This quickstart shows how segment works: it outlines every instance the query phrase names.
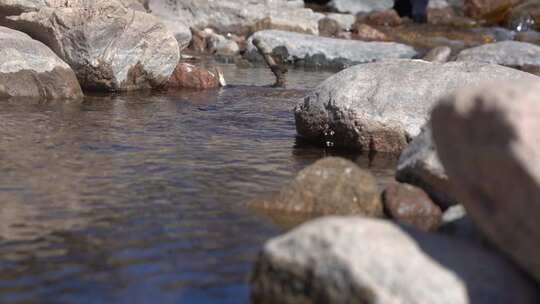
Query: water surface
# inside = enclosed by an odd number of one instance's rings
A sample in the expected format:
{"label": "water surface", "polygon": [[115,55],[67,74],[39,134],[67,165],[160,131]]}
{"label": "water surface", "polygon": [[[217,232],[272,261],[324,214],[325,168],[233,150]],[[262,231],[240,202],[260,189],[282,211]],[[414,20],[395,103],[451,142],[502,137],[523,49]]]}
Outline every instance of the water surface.
{"label": "water surface", "polygon": [[[248,275],[261,243],[285,229],[269,218],[244,207],[247,201],[277,190],[298,171],[329,152],[297,142],[291,108],[302,98],[304,91],[318,84],[331,74],[325,72],[292,70],[289,90],[259,87],[272,82],[271,74],[264,68],[240,69],[226,64],[223,69],[232,87],[212,91],[89,97],[82,103],[39,103],[22,100],[0,101],[0,303],[248,303]],[[379,177],[390,180],[392,163],[374,163],[361,156],[357,161],[365,167],[372,166]]]}

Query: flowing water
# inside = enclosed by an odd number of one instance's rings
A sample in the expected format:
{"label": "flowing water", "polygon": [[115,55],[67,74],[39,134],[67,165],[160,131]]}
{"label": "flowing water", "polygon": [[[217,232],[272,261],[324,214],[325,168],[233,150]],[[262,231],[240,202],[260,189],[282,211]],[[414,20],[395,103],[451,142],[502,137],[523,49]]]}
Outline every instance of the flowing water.
{"label": "flowing water", "polygon": [[[241,69],[226,64],[223,69],[231,87],[213,91],[147,95],[95,96],[86,98],[85,103],[38,103],[30,101],[0,101],[0,303],[249,303],[249,273],[257,253],[264,241],[285,229],[269,218],[245,207],[245,202],[277,190],[305,166],[326,155],[327,151],[300,143],[295,137],[294,119],[291,110],[302,97],[305,90],[315,86],[331,74],[327,72],[292,70],[289,90],[260,87],[273,81],[270,73],[263,68]],[[362,166],[370,166],[382,182],[391,179],[393,163],[354,157]]]}

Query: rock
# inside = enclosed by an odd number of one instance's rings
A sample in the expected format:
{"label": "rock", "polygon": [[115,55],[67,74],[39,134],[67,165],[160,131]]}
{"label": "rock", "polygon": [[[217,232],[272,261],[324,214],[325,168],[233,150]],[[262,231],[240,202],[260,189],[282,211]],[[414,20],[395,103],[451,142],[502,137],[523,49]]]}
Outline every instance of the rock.
{"label": "rock", "polygon": [[251,28],[251,32],[255,32],[263,30],[270,30],[270,29],[318,35],[319,33],[319,21],[325,16],[307,9],[298,9],[300,10],[295,10],[272,12],[266,17],[255,23],[255,25]]}
{"label": "rock", "polygon": [[515,40],[518,41],[530,43],[538,45],[540,45],[540,32],[532,31],[528,31],[526,32],[521,32],[516,34],[515,36]]}
{"label": "rock", "polygon": [[219,81],[219,75],[211,72],[206,69],[191,64],[185,63],[179,63],[172,74],[167,83],[166,88],[170,90],[181,89],[195,89],[199,90],[217,88],[220,86]]}
{"label": "rock", "polygon": [[419,134],[421,128],[428,119],[431,108],[441,97],[452,92],[456,89],[468,85],[475,85],[485,81],[500,79],[513,80],[538,79],[534,75],[501,66],[472,62],[452,62],[443,64],[426,62],[419,60],[389,60],[381,62],[362,64],[347,69],[330,77],[307,95],[304,101],[295,108],[296,127],[298,134],[308,140],[324,144],[329,143],[337,147],[368,151],[399,153],[403,150],[411,139]]}
{"label": "rock", "polygon": [[4,98],[15,97],[28,97],[46,99],[74,99],[83,97],[83,95],[75,74],[68,65],[64,62],[46,46],[42,43],[32,39],[27,34],[3,27],[0,27],[0,97]]}
{"label": "rock", "polygon": [[498,64],[513,67],[540,66],[540,46],[524,42],[512,41],[502,41],[464,50],[459,53],[456,60],[459,61],[473,61]]}
{"label": "rock", "polygon": [[355,15],[359,13],[369,13],[369,12],[386,10],[392,8],[393,4],[393,0],[331,0],[328,5],[334,10],[343,13],[350,13]]}
{"label": "rock", "polygon": [[62,6],[42,8],[38,11],[25,13],[19,16],[9,18],[18,28],[47,45],[73,68],[83,88],[91,90],[126,91],[139,89],[158,88],[165,84],[178,62],[180,55],[177,41],[157,18],[145,13],[124,8],[118,1],[92,0],[64,0]]}
{"label": "rock", "polygon": [[275,199],[264,203],[259,208],[271,210],[321,215],[334,214],[343,215],[356,214],[368,216],[382,216],[382,205],[375,178],[369,172],[362,169],[352,162],[343,158],[327,157],[300,171],[291,184],[282,189]]}
{"label": "rock", "polygon": [[246,54],[246,58],[253,61],[259,61],[260,57],[256,49],[251,42],[255,38],[260,39],[262,41],[277,53],[283,55],[288,62],[299,65],[312,66],[341,67],[358,63],[362,63],[394,58],[410,58],[416,55],[416,51],[411,47],[402,44],[386,42],[371,42],[353,41],[314,36],[288,32],[269,30],[255,33],[248,40],[248,45]]}
{"label": "rock", "polygon": [[433,136],[442,162],[450,179],[453,183],[456,197],[466,208],[467,212],[488,238],[517,263],[540,282],[540,261],[537,254],[540,245],[540,231],[538,221],[540,214],[540,150],[539,116],[540,112],[540,81],[536,78],[517,82],[497,83],[476,88],[464,89],[445,99],[434,108],[432,115]]}
{"label": "rock", "polygon": [[364,23],[369,25],[382,26],[390,26],[394,27],[403,24],[403,21],[396,11],[392,9],[380,11],[358,16],[356,23],[362,24]]}
{"label": "rock", "polygon": [[452,194],[451,185],[440,161],[432,137],[431,128],[425,125],[419,135],[413,139],[411,143],[404,149],[400,156],[397,167],[396,174],[396,180],[400,182],[416,185],[426,191],[435,202],[444,209],[456,204],[456,200]]}
{"label": "rock", "polygon": [[357,38],[361,40],[370,41],[384,41],[388,40],[388,38],[385,34],[378,30],[366,24],[355,24],[354,32]]}
{"label": "rock", "polygon": [[313,34],[318,34],[318,21],[324,16],[303,7],[303,1],[279,0],[223,0],[219,1],[209,0],[149,0],[148,5],[151,12],[173,23],[181,22],[190,27],[196,27],[200,28],[211,27],[223,34],[229,33],[244,34],[260,29],[274,28]]}
{"label": "rock", "polygon": [[256,264],[251,281],[251,303],[337,303],[405,303],[418,304],[422,303],[469,304],[538,303],[539,298],[537,287],[504,258],[479,246],[475,243],[460,239],[452,239],[445,236],[405,229],[386,221],[357,217],[330,217],[309,222],[284,235],[272,239],[265,244]]}
{"label": "rock", "polygon": [[415,227],[421,230],[429,231],[433,231],[437,229],[441,223],[442,217],[442,211],[430,198],[423,190],[414,186],[406,184],[392,184],[385,189],[382,195],[383,199],[383,204],[386,215],[398,221]]}
{"label": "rock", "polygon": [[519,3],[522,0],[464,0],[464,11],[467,16],[472,18],[481,19],[486,17],[490,14],[502,14],[513,6]]}
{"label": "rock", "polygon": [[[351,14],[330,13],[328,13],[325,17],[334,20],[339,24],[341,30],[346,31],[350,31],[352,27],[356,20],[355,16]],[[320,28],[320,23],[319,26]]]}
{"label": "rock", "polygon": [[332,19],[326,17],[320,20],[319,21],[319,35],[322,36],[329,37],[333,37],[337,35],[342,29],[341,25],[336,20]]}
{"label": "rock", "polygon": [[445,0],[430,0],[428,4],[428,8],[433,9],[444,9],[450,7],[450,4]]}
{"label": "rock", "polygon": [[176,39],[178,43],[179,49],[181,51],[188,47],[190,43],[193,38],[191,30],[188,25],[181,21],[164,18],[161,16],[154,14],[159,18],[161,22],[165,25],[167,29]]}
{"label": "rock", "polygon": [[423,58],[423,60],[431,62],[444,63],[448,61],[452,52],[451,48],[447,46],[440,46],[442,47],[438,47],[434,48],[426,54]]}

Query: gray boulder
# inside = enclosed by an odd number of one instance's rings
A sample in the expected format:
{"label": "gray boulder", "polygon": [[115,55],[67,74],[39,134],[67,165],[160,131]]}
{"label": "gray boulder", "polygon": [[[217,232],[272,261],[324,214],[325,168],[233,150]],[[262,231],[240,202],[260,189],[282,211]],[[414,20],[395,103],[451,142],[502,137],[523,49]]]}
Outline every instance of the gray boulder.
{"label": "gray boulder", "polygon": [[31,39],[27,34],[3,27],[0,27],[0,98],[19,97],[30,97],[44,99],[68,99],[81,98],[83,95],[75,74],[67,64],[60,59],[57,55],[41,42]]}
{"label": "gray boulder", "polygon": [[491,241],[540,282],[540,260],[538,256],[540,245],[540,174],[540,115],[540,80],[535,79],[527,81],[499,83],[461,90],[444,100],[434,108],[432,116],[433,135],[440,158],[453,185],[456,197],[465,207],[469,215]]}
{"label": "gray boulder", "polygon": [[390,9],[393,7],[394,1],[392,0],[332,0],[328,5],[333,9],[339,12],[356,14],[361,13],[367,13],[375,11],[380,11]]}
{"label": "gray boulder", "polygon": [[304,7],[303,1],[297,0],[225,0],[218,1],[208,0],[148,0],[148,7],[152,13],[166,20],[170,24],[182,23],[189,27],[205,28],[210,27],[224,33],[230,32],[241,34],[245,34],[253,30],[257,26],[274,26],[289,30],[292,30],[314,34],[318,34],[318,20],[324,16]]}
{"label": "gray boulder", "polygon": [[432,138],[432,132],[430,126],[426,125],[422,129],[421,133],[416,137],[412,141],[402,152],[399,159],[396,172],[396,180],[405,183],[413,184],[425,190],[435,202],[444,209],[456,204],[456,200],[451,193],[451,186],[444,169],[438,157],[436,148]]}
{"label": "gray boulder", "polygon": [[519,67],[540,66],[540,46],[525,42],[513,41],[503,41],[495,43],[487,44],[461,51],[458,55],[456,61],[473,61],[497,64],[513,67]]}
{"label": "gray boulder", "polygon": [[353,64],[377,61],[385,59],[402,58],[412,58],[417,54],[413,47],[402,44],[390,42],[369,42],[329,38],[275,30],[266,30],[254,33],[248,40],[248,44],[246,56],[249,60],[257,61],[261,58],[252,42],[256,38],[263,42],[277,53],[284,57],[288,62],[299,65],[314,66],[339,67],[349,66]]}
{"label": "gray boulder", "polygon": [[469,304],[538,303],[539,297],[537,288],[508,261],[495,253],[487,251],[476,244],[462,239],[451,239],[444,236],[409,230],[386,221],[355,217],[329,217],[309,222],[282,236],[276,237],[266,243],[257,262],[252,279],[252,302],[261,304],[272,303],[362,303],[459,304]]}
{"label": "gray boulder", "polygon": [[129,9],[117,0],[64,0],[56,6],[43,8],[16,16],[8,17],[13,26],[47,45],[73,68],[83,88],[95,90],[123,91],[161,87],[166,82],[178,63],[180,55],[177,41],[157,18],[146,13]]}
{"label": "gray boulder", "polygon": [[485,81],[500,79],[509,80],[539,79],[534,75],[509,68],[482,63],[469,62],[432,63],[419,60],[391,60],[354,66],[332,76],[308,94],[304,101],[295,108],[296,129],[299,135],[309,140],[322,143],[330,142],[337,147],[369,151],[400,153],[412,138],[418,135],[422,126],[426,123],[432,107],[441,97],[451,93],[458,88],[469,85],[477,85]]}
{"label": "gray boulder", "polygon": [[327,157],[302,170],[290,184],[283,188],[274,200],[262,202],[256,207],[268,210],[291,212],[319,215],[325,215],[329,214],[338,215],[358,214],[368,216],[382,216],[383,208],[376,180],[370,173],[362,169],[351,161],[341,158]]}

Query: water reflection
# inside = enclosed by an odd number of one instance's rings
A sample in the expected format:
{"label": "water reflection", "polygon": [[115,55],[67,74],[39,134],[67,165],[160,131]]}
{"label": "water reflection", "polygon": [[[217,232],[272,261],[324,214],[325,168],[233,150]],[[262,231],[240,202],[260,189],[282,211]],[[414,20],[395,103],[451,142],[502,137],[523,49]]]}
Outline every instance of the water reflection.
{"label": "water reflection", "polygon": [[[237,86],[215,91],[89,97],[82,103],[43,103],[28,101],[0,101],[0,303],[193,303],[246,303],[248,295],[247,279],[253,260],[262,242],[283,230],[266,217],[245,209],[245,201],[277,190],[299,170],[326,154],[324,150],[296,143],[292,108],[303,96],[302,88],[314,86],[329,75],[321,73],[298,72],[297,77],[291,77],[292,89],[284,90],[248,86],[238,80]],[[271,82],[271,76],[251,70],[236,72],[258,84]],[[382,165],[380,177],[392,174]],[[225,70],[229,83],[235,83],[234,78]]]}

